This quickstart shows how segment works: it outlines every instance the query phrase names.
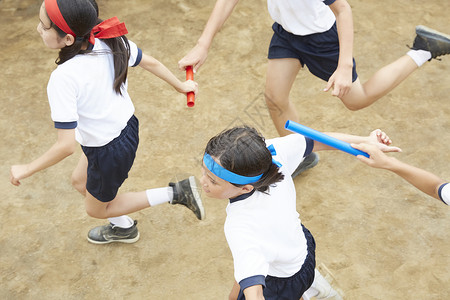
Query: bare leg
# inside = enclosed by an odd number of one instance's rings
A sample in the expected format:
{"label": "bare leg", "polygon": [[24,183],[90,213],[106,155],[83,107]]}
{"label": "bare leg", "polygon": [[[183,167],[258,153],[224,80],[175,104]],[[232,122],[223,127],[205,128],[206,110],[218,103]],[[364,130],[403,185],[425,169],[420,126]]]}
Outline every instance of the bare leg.
{"label": "bare leg", "polygon": [[268,66],[266,78],[265,98],[268,109],[275,126],[280,136],[282,136],[292,133],[283,128],[287,120],[291,120],[298,122],[299,120],[297,112],[294,106],[289,99],[289,94],[296,77],[301,68],[301,64],[297,59],[289,58],[285,58],[281,59],[270,59],[268,62]]}
{"label": "bare leg", "polygon": [[86,195],[87,170],[88,163],[87,158],[84,154],[83,152],[76,167],[72,174],[71,182],[73,187],[84,196]]}
{"label": "bare leg", "polygon": [[102,202],[98,200],[94,197],[88,192],[86,192],[85,205],[88,215],[95,218],[104,219],[112,217],[116,217],[124,215],[138,211],[142,209],[150,207],[147,197],[146,192],[142,191],[143,192],[129,192],[117,195],[115,199],[109,202]]}
{"label": "bare leg", "polygon": [[354,82],[350,91],[348,94],[341,98],[342,101],[347,108],[351,110],[358,110],[367,107],[388,93],[397,86],[404,80],[414,71],[418,68],[417,64],[406,54],[399,59],[377,71],[370,79],[363,84],[360,83],[359,78]]}

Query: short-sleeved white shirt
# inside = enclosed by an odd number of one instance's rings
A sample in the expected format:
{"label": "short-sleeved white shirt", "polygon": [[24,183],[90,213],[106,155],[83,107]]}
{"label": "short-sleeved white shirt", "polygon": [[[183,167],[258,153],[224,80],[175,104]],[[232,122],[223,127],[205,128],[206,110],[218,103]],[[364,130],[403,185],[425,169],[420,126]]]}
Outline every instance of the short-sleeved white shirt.
{"label": "short-sleeved white shirt", "polygon": [[441,186],[439,189],[439,196],[442,201],[448,205],[450,205],[450,184],[448,183],[446,183],[442,185]]}
{"label": "short-sleeved white shirt", "polygon": [[308,253],[306,240],[296,208],[296,191],[291,175],[298,165],[311,150],[313,143],[308,144],[304,136],[297,134],[292,134],[287,136],[265,141],[268,146],[273,144],[277,155],[272,158],[282,164],[281,171],[285,176],[283,181],[270,188],[268,194],[257,191],[247,198],[233,202],[232,198],[227,208],[227,216],[224,227],[225,235],[234,259],[234,274],[237,282],[255,276],[261,276],[289,277],[298,272],[303,264]]}
{"label": "short-sleeved white shirt", "polygon": [[288,32],[298,35],[306,35],[324,32],[330,29],[336,21],[333,11],[327,6],[335,2],[335,0],[267,0],[269,13],[274,21],[281,25]]}
{"label": "short-sleeved white shirt", "polygon": [[[76,140],[83,146],[99,147],[104,145],[120,135],[121,130],[126,126],[127,122],[134,113],[134,106],[127,91],[127,82],[121,87],[122,95],[116,93],[113,88],[114,76],[114,62],[110,49],[103,41],[96,39],[92,53],[78,55],[58,66],[52,73],[47,88],[52,120],[57,128],[76,128]],[[142,54],[140,49],[133,42],[129,41],[130,47],[129,67],[139,64]]]}

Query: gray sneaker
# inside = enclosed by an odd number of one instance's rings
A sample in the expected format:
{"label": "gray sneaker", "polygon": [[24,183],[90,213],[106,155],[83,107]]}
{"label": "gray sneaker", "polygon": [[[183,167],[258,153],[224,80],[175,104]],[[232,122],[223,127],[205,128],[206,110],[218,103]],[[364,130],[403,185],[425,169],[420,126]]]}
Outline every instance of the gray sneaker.
{"label": "gray sneaker", "polygon": [[173,199],[171,205],[180,204],[185,206],[192,210],[198,219],[201,220],[205,218],[205,214],[200,195],[197,186],[195,176],[191,176],[184,180],[180,181],[176,183],[168,183],[173,189]]}
{"label": "gray sneaker", "polygon": [[88,241],[95,244],[105,244],[114,242],[129,243],[133,243],[139,240],[140,236],[137,227],[137,222],[135,219],[133,226],[129,228],[123,228],[115,226],[112,224],[105,225],[96,227],[90,230],[87,237]]}
{"label": "gray sneaker", "polygon": [[317,165],[319,161],[319,155],[313,152],[306,156],[305,158],[298,166],[296,170],[292,173],[291,177],[294,178],[303,172]]}
{"label": "gray sneaker", "polygon": [[432,58],[436,58],[439,56],[450,54],[450,36],[446,34],[437,31],[422,25],[418,25],[420,26],[416,26],[416,35],[413,46],[411,49],[416,50],[425,50],[431,52]]}

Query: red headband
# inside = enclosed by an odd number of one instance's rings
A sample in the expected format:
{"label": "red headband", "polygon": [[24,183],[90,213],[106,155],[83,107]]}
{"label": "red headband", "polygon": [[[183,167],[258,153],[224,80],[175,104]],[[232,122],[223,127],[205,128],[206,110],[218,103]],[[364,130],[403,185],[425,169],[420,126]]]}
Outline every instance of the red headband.
{"label": "red headband", "polygon": [[[128,33],[127,29],[124,23],[119,21],[117,17],[112,18],[108,19],[93,27],[90,35],[89,42],[94,45],[95,41],[95,37],[104,39],[118,37],[124,35]],[[67,34],[71,34],[75,38],[76,36],[70,28],[63,17],[61,13],[57,4],[57,0],[45,0],[45,8],[50,19],[57,27]]]}
{"label": "red headband", "polygon": [[61,13],[57,4],[57,0],[45,0],[45,8],[50,19],[54,24],[64,32],[67,34],[72,34],[75,38],[76,36],[70,28],[63,17]]}

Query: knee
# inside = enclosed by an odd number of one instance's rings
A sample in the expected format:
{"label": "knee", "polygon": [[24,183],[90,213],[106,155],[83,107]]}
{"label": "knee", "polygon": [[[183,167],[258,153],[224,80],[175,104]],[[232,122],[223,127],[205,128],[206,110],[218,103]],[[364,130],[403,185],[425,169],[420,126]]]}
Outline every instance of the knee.
{"label": "knee", "polygon": [[275,95],[275,94],[270,92],[267,89],[264,95],[266,104],[268,109],[271,110],[282,110],[286,109],[289,105],[289,98],[285,99]]}
{"label": "knee", "polygon": [[345,101],[342,99],[341,98],[342,103],[346,106],[345,107],[351,111],[357,111],[366,107],[367,105],[366,106],[363,102],[353,101]]}
{"label": "knee", "polygon": [[86,206],[86,211],[87,215],[93,218],[101,219],[105,219],[108,217],[105,214],[98,210],[88,206]]}
{"label": "knee", "polygon": [[357,111],[363,108],[362,106],[355,104],[348,104],[344,102],[344,105],[347,106],[345,107],[351,111]]}

